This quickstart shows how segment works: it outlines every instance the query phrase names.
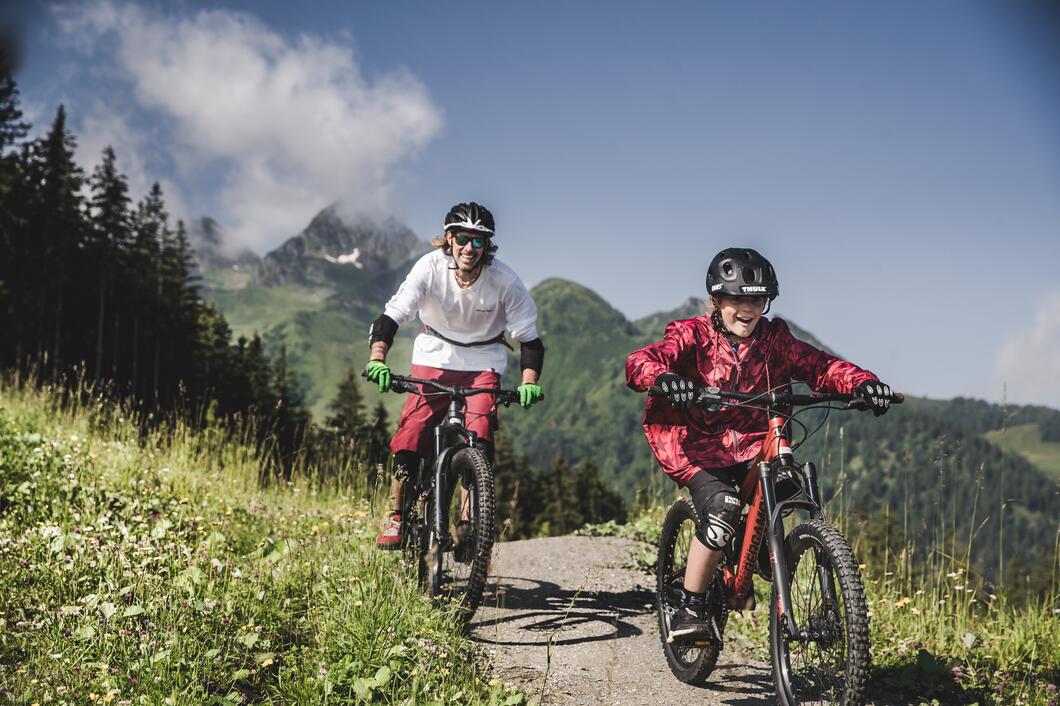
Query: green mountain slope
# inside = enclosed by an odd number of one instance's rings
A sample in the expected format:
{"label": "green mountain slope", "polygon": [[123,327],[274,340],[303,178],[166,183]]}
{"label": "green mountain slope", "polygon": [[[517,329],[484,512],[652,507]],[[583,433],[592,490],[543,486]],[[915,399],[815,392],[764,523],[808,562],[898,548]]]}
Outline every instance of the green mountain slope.
{"label": "green mountain slope", "polygon": [[[1032,566],[1040,554],[1051,557],[1060,505],[1055,478],[1016,453],[992,442],[994,431],[1015,423],[1037,424],[1053,411],[1038,407],[1006,408],[975,400],[940,401],[913,398],[879,420],[867,414],[835,412],[826,420],[819,415],[804,417],[810,429],[823,422],[822,431],[808,441],[800,456],[818,461],[826,497],[861,518],[883,514],[893,517],[895,537],[924,545],[949,546],[953,552],[969,552],[982,572],[995,576],[1008,566]],[[672,311],[629,322],[593,292],[572,282],[548,280],[533,290],[548,351],[545,372],[546,403],[529,413],[506,416],[507,431],[536,464],[544,465],[561,453],[574,461],[591,456],[623,495],[631,498],[637,486],[659,476],[640,427],[644,399],[624,386],[624,360],[630,351],[662,336],[667,321],[696,315],[704,309],[701,301],[693,299]],[[818,346],[827,348],[795,324],[793,334]]]}
{"label": "green mountain slope", "polygon": [[[1056,412],[1042,407],[1006,407],[965,399],[943,401],[914,398],[879,420],[863,414],[834,414],[803,450],[806,458],[818,459],[827,496],[864,516],[887,512],[906,538],[949,539],[954,552],[970,544],[978,567],[995,574],[1006,569],[1002,559],[1032,564],[1038,550],[1050,553],[1060,511],[1053,441],[1032,445],[1033,432]],[[323,212],[304,232],[264,258],[253,276],[230,286],[209,288],[203,293],[217,304],[237,333],[261,332],[270,348],[286,345],[290,362],[303,379],[314,416],[321,420],[347,365],[363,364],[368,326],[425,246],[399,225],[345,227],[334,213]],[[545,467],[562,454],[572,466],[585,459],[594,460],[607,480],[629,500],[640,485],[661,480],[640,428],[644,397],[625,388],[624,363],[629,352],[661,337],[667,321],[698,315],[704,308],[703,300],[691,298],[673,310],[630,321],[593,291],[573,282],[550,278],[533,289],[547,354],[543,381],[547,401],[528,412],[515,409],[502,411],[502,433],[538,467]],[[403,326],[391,357],[396,371],[406,370],[415,324]],[[328,261],[357,250],[357,262],[371,261],[373,268]],[[405,398],[398,394],[382,398],[394,420]],[[827,349],[807,331],[788,321],[795,336]],[[517,353],[513,353],[506,382],[517,385]],[[372,404],[381,397],[366,385],[365,398]],[[227,280],[213,275],[203,280],[215,283]]]}
{"label": "green mountain slope", "polygon": [[986,440],[1003,449],[1018,454],[1056,479],[1060,479],[1060,442],[1043,440],[1039,425],[1035,423],[1025,423],[1002,429],[991,430],[985,433]]}

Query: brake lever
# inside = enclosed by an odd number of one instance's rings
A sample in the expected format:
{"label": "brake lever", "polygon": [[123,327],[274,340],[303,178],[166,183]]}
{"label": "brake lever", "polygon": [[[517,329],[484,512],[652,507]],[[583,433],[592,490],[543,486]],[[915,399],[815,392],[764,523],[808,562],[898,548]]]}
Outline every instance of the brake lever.
{"label": "brake lever", "polygon": [[702,408],[709,413],[715,413],[721,411],[726,405],[725,401],[719,396],[720,388],[716,387],[706,387],[700,389],[696,401],[696,406]]}
{"label": "brake lever", "polygon": [[401,381],[393,380],[390,389],[393,392],[404,393],[413,392],[417,390],[412,384]]}

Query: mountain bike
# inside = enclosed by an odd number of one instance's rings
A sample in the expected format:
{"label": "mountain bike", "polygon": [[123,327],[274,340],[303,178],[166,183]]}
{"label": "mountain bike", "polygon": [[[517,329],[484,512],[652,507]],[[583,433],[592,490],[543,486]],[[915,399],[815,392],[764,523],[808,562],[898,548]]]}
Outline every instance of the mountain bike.
{"label": "mountain bike", "polygon": [[[433,430],[433,456],[423,460],[418,469],[409,469],[402,516],[407,528],[402,549],[415,566],[419,583],[436,601],[456,603],[465,622],[469,620],[478,608],[486,582],[495,531],[495,500],[493,471],[482,443],[465,425],[466,398],[479,394],[495,394],[497,404],[509,405],[520,400],[518,391],[505,389],[452,387],[429,380],[394,374],[390,390],[426,396],[448,395],[451,401],[443,420]],[[450,524],[455,524],[458,536],[455,541],[450,531]]]}
{"label": "mountain bike", "polygon": [[[703,683],[714,668],[723,646],[723,633],[731,604],[750,594],[754,572],[772,582],[769,610],[769,633],[773,679],[780,706],[816,703],[855,706],[861,704],[870,665],[868,613],[858,563],[844,537],[826,518],[814,462],[796,463],[790,438],[791,422],[801,425],[805,434],[800,444],[823,426],[824,420],[811,433],[788,408],[866,410],[869,405],[853,395],[833,393],[798,394],[786,388],[760,393],[746,393],[710,387],[697,390],[694,404],[715,411],[725,406],[744,406],[766,410],[767,434],[763,448],[749,470],[739,491],[744,516],[707,589],[705,618],[715,632],[711,640],[685,643],[670,637],[670,622],[678,606],[689,548],[697,530],[697,512],[688,498],[679,499],[667,512],[659,542],[657,570],[657,604],[662,646],[672,673],[684,683]],[[809,517],[785,535],[784,517],[796,510],[808,511]],[[891,402],[900,403],[905,397],[895,392]],[[663,394],[654,387],[651,394]]]}

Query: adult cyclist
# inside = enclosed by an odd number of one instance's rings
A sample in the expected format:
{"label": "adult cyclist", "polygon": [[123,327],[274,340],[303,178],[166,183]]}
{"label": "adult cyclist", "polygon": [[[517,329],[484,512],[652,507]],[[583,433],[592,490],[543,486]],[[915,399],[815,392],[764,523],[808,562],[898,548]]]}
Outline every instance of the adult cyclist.
{"label": "adult cyclist", "polygon": [[[431,242],[435,249],[418,260],[370,329],[370,359],[366,366],[367,377],[384,392],[390,388],[392,374],[385,360],[399,326],[417,314],[422,325],[413,347],[411,376],[450,386],[497,388],[507,363],[506,329],[520,345],[521,383],[518,387],[521,405],[528,408],[543,397],[539,381],[545,350],[536,328],[537,309],[525,285],[511,268],[496,258],[494,217],[484,206],[471,202],[454,205],[444,219],[444,234]],[[402,538],[402,507],[406,478],[432,450],[432,431],[448,408],[447,396],[408,395],[390,446],[394,462],[389,511],[376,545],[383,549],[399,549]],[[468,397],[466,410],[467,426],[484,444],[488,458],[493,461],[492,432],[495,410],[495,396],[482,394]],[[459,519],[456,526],[458,543],[466,531]]]}

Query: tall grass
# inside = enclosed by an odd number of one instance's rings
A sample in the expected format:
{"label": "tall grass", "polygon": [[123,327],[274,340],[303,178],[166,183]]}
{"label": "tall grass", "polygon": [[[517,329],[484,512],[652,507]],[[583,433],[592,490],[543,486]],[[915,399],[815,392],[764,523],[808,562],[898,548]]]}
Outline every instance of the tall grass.
{"label": "tall grass", "polygon": [[193,704],[216,703],[338,704],[374,701],[389,703],[521,703],[525,697],[491,680],[483,653],[463,634],[453,613],[437,609],[416,589],[414,579],[396,556],[376,551],[373,544],[381,498],[363,468],[347,465],[339,472],[299,467],[289,480],[261,486],[256,448],[218,426],[201,430],[179,423],[143,431],[130,410],[83,389],[72,395],[54,389],[35,389],[2,381],[0,393],[0,702],[24,704]]}
{"label": "tall grass", "polygon": [[[859,517],[843,491],[849,481],[842,426],[834,435],[826,426],[824,433],[838,439],[837,449],[826,444],[821,473],[836,478],[837,489],[826,507],[830,521],[844,533],[860,560],[870,610],[871,648],[874,663],[869,698],[904,699],[912,703],[975,703],[1008,706],[1015,704],[1058,705],[1057,686],[1060,681],[1060,524],[1055,537],[1049,589],[1014,602],[1003,587],[992,586],[971,570],[977,518],[984,513],[977,491],[971,507],[959,507],[952,489],[953,459],[940,452],[936,470],[939,481],[930,543],[912,535],[908,496],[899,514],[886,505],[878,517]],[[667,508],[680,493],[671,483],[644,497],[626,527],[598,526],[586,532],[625,535],[646,543],[636,556],[638,564],[653,571],[655,546]],[[757,658],[768,662],[768,612],[770,584],[755,577],[758,611],[732,614],[726,629],[726,645],[746,650]],[[970,512],[972,529],[966,537],[957,536],[957,515]],[[785,521],[789,530],[798,519],[793,515]],[[982,468],[976,486],[983,486]]]}

